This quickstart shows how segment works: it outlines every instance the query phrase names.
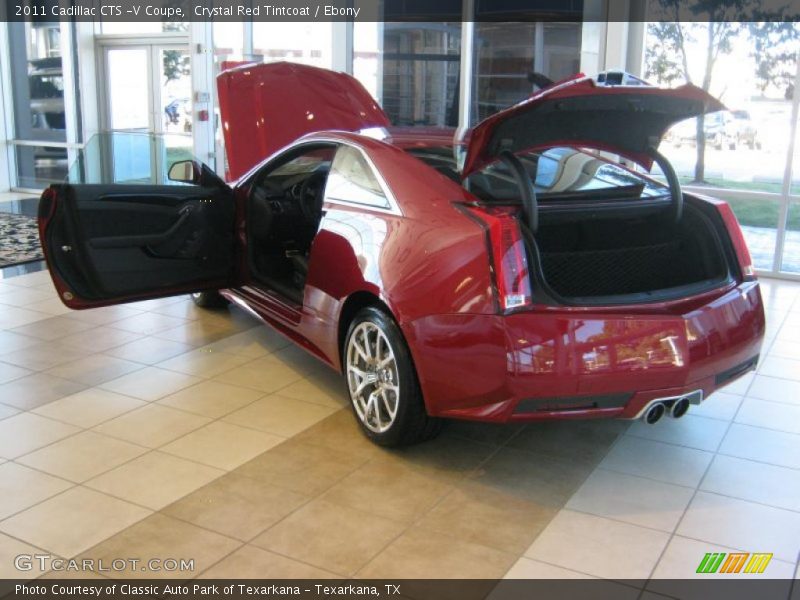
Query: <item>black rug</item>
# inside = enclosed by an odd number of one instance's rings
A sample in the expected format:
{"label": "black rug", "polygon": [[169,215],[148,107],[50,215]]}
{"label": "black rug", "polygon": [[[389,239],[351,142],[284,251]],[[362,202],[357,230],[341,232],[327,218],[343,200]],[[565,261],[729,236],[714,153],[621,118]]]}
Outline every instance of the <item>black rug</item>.
{"label": "black rug", "polygon": [[0,268],[14,265],[43,260],[43,255],[40,244],[36,218],[27,215],[4,213],[0,213]]}

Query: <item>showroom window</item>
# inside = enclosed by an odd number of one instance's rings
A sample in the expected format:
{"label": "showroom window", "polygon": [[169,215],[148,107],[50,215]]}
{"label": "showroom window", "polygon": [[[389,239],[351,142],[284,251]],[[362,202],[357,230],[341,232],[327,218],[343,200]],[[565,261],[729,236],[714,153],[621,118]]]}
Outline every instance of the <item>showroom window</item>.
{"label": "showroom window", "polygon": [[8,44],[16,50],[8,53],[8,62],[11,81],[11,105],[14,122],[12,143],[14,147],[17,187],[39,189],[50,183],[63,180],[67,171],[67,117],[65,107],[65,95],[71,92],[66,88],[62,40],[62,26],[57,23],[35,22],[7,23]]}
{"label": "showroom window", "polygon": [[[677,86],[689,79],[697,86],[710,79],[709,92],[724,103],[728,110],[708,115],[699,123],[694,119],[679,123],[669,130],[660,148],[673,165],[685,189],[721,198],[729,202],[741,225],[756,268],[761,271],[800,274],[800,162],[796,157],[798,126],[797,95],[793,92],[800,74],[796,59],[796,42],[800,35],[798,28],[786,35],[777,35],[768,23],[687,23],[660,22],[647,24],[645,78],[656,84]],[[706,62],[710,26],[717,42],[711,45],[718,56],[712,65]],[[684,71],[683,51],[690,71]]]}
{"label": "showroom window", "polygon": [[253,55],[264,62],[288,61],[326,68],[330,68],[332,60],[331,23],[286,22],[282,23],[270,22],[254,22],[252,29]]}
{"label": "showroom window", "polygon": [[474,40],[475,68],[471,117],[474,124],[501,110],[525,99],[538,88],[535,82],[543,82],[542,76],[554,81],[570,76],[580,71],[581,43],[581,23],[551,23],[491,22],[487,23],[476,23]]}

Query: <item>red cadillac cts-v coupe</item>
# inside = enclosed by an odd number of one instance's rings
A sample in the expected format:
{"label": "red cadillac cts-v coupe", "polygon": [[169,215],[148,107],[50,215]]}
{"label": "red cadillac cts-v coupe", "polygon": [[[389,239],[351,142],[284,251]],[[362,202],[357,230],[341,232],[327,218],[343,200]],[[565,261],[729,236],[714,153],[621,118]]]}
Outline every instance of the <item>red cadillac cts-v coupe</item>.
{"label": "red cadillac cts-v coupe", "polygon": [[[382,445],[408,444],[432,437],[444,417],[499,422],[573,418],[643,418],[653,424],[666,413],[678,418],[711,393],[756,367],[765,325],[763,306],[748,251],[734,215],[724,202],[682,192],[674,170],[655,148],[666,129],[674,122],[723,108],[715,99],[690,84],[674,89],[602,83],[580,76],[551,86],[478,124],[458,143],[451,129],[396,129],[362,86],[348,75],[293,63],[244,66],[219,75],[218,88],[231,184],[196,162],[175,163],[167,185],[54,185],[44,192],[40,205],[40,234],[55,285],[66,306],[81,309],[190,292],[203,307],[234,301],[344,375],[355,414],[367,436]],[[602,150],[649,169],[656,163],[665,175],[666,185],[600,156]]]}

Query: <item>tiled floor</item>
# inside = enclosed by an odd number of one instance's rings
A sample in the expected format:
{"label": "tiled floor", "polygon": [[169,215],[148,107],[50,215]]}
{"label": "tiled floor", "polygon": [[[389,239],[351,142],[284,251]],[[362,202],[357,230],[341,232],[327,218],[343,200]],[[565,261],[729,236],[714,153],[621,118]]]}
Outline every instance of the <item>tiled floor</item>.
{"label": "tiled floor", "polygon": [[[63,557],[195,559],[194,577],[504,577],[643,579],[653,591],[667,591],[661,578],[690,578],[705,552],[737,550],[775,553],[768,574],[783,578],[796,577],[800,533],[800,284],[763,280],[770,335],[759,372],[736,382],[679,421],[663,420],[654,427],[619,421],[554,423],[502,427],[452,422],[434,442],[397,452],[371,446],[357,430],[338,377],[239,310],[202,312],[183,297],[80,312],[67,311],[54,296],[46,271],[0,281],[0,577],[15,576],[12,556],[36,551]],[[129,576],[176,574],[129,571]]]}

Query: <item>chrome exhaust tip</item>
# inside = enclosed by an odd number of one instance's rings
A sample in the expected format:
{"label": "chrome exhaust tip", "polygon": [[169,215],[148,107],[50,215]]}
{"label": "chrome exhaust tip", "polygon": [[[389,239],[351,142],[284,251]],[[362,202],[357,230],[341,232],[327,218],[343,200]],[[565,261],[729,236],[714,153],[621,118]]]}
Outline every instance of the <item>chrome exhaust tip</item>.
{"label": "chrome exhaust tip", "polygon": [[680,418],[685,415],[688,411],[690,406],[690,402],[688,398],[684,397],[679,399],[674,402],[670,408],[669,415],[672,418],[676,419]]}
{"label": "chrome exhaust tip", "polygon": [[666,407],[661,401],[650,406],[644,414],[643,417],[644,422],[650,425],[657,423],[664,415],[666,411]]}

